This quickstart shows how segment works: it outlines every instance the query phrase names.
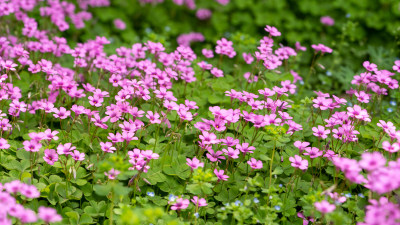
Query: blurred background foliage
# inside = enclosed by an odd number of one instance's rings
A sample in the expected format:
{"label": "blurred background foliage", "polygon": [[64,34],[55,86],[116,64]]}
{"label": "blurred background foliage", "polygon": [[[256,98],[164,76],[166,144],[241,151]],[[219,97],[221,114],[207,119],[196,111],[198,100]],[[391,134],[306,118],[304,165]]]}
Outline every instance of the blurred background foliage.
{"label": "blurred background foliage", "polygon": [[[193,43],[192,47],[198,55],[204,47],[212,48],[217,40],[226,37],[234,42],[234,46],[240,58],[242,52],[253,52],[260,40],[266,33],[263,28],[268,24],[277,27],[283,34],[277,39],[281,44],[293,47],[297,40],[309,50],[299,57],[301,67],[295,69],[303,78],[308,73],[311,60],[313,56],[310,46],[312,44],[322,43],[330,47],[334,50],[332,55],[325,56],[320,62],[323,67],[317,70],[312,84],[322,90],[336,90],[342,92],[350,87],[350,82],[355,73],[359,73],[363,61],[368,60],[377,64],[380,69],[390,69],[399,53],[400,15],[400,2],[396,0],[231,0],[225,7],[214,0],[196,0],[196,9],[189,9],[184,5],[178,6],[171,0],[166,0],[161,3],[142,3],[136,0],[111,0],[111,7],[90,9],[94,17],[83,30],[72,29],[68,31],[74,42],[83,42],[97,35],[111,37],[112,43],[109,47],[110,53],[114,53],[114,49],[122,45],[128,47],[136,42],[141,42],[149,40],[162,42],[169,50],[173,50],[177,45],[176,39],[179,35],[192,32],[199,32],[204,35],[205,41],[201,43]],[[205,20],[199,20],[196,16],[197,10],[202,8],[212,10],[212,18]],[[112,22],[118,17],[127,24],[126,30],[118,30]],[[332,26],[323,25],[320,21],[321,16],[331,16],[336,23]]]}

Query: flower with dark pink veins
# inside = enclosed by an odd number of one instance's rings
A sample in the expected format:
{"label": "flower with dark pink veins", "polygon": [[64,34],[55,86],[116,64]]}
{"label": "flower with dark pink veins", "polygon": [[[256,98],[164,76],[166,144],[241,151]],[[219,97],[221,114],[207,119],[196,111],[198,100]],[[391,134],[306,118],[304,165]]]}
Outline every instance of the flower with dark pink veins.
{"label": "flower with dark pink veins", "polygon": [[44,161],[50,165],[54,165],[55,162],[58,161],[58,157],[59,157],[57,153],[54,149],[47,149],[44,151],[44,155],[43,159],[46,160]]}
{"label": "flower with dark pink veins", "polygon": [[291,162],[291,166],[295,167],[293,168],[298,168],[302,170],[307,170],[308,166],[308,160],[303,160],[300,156],[296,155],[294,157],[290,157],[289,160]]}
{"label": "flower with dark pink veins", "polygon": [[325,127],[320,125],[317,127],[313,127],[312,130],[314,131],[313,135],[319,138],[320,138],[324,139],[328,137],[327,134],[329,134],[331,131],[327,129],[326,131],[325,128]]}
{"label": "flower with dark pink veins", "polygon": [[256,169],[262,169],[263,165],[263,164],[261,160],[257,160],[254,158],[252,158],[248,161],[247,162],[253,170]]}
{"label": "flower with dark pink veins", "polygon": [[199,160],[195,157],[192,159],[188,158],[186,159],[187,163],[186,163],[190,168],[191,166],[191,170],[192,170],[196,169],[200,167],[204,167],[204,163]]}
{"label": "flower with dark pink veins", "polygon": [[226,171],[222,170],[215,169],[214,172],[215,176],[216,175],[218,179],[218,181],[222,180],[226,181],[229,177],[228,175],[224,175],[224,172]]}
{"label": "flower with dark pink veins", "polygon": [[80,152],[76,150],[75,149],[73,153],[71,153],[72,158],[76,161],[83,161],[85,158],[85,153],[80,153]]}
{"label": "flower with dark pink veins", "polygon": [[68,117],[69,115],[70,117],[70,111],[66,110],[64,107],[60,107],[60,109],[54,108],[53,110],[54,114],[53,115],[55,118],[64,119]]}
{"label": "flower with dark pink veins", "polygon": [[151,111],[147,111],[147,115],[146,116],[150,121],[150,123],[155,124],[159,124],[161,123],[160,116],[158,113],[154,113]]}

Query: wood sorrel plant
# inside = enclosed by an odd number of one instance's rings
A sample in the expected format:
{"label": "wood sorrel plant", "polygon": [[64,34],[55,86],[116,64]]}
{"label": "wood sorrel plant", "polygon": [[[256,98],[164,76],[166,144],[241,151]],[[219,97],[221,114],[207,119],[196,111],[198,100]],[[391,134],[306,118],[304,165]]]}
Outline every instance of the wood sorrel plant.
{"label": "wood sorrel plant", "polygon": [[[363,72],[353,78],[352,89],[340,96],[314,91],[313,96],[305,96],[310,92],[305,84],[298,93],[298,83],[304,79],[294,71],[297,67],[295,57],[301,57],[302,46],[298,44],[295,49],[278,43],[281,33],[276,27],[265,26],[266,35],[252,52],[236,52],[234,43],[224,38],[216,42],[215,50],[203,49],[202,54],[196,54],[188,45],[169,49],[159,42],[134,43],[130,48],[120,46],[110,55],[103,48],[112,42],[105,37],[96,37],[92,40],[71,46],[61,32],[68,29],[67,17],[78,29],[91,15],[85,11],[75,13],[73,4],[55,1],[39,4],[33,0],[31,7],[14,2],[1,2],[1,7],[8,9],[0,15],[2,20],[17,25],[6,28],[1,25],[0,50],[0,136],[0,183],[1,223],[123,224],[189,223],[204,224],[247,223],[278,224],[325,223],[348,224],[399,224],[400,211],[396,201],[400,185],[400,163],[398,159],[400,132],[396,130],[397,120],[385,114],[382,102],[390,92],[396,92],[398,87],[399,60],[390,70],[366,61],[363,65]],[[314,56],[305,83],[313,78],[317,60],[330,54],[334,50],[322,44],[311,45]],[[237,67],[248,69],[243,76],[231,68],[232,59]],[[107,5],[107,1],[98,1],[80,7]],[[30,16],[37,12],[46,18],[38,22]],[[117,29],[125,29],[121,21],[115,21]]]}

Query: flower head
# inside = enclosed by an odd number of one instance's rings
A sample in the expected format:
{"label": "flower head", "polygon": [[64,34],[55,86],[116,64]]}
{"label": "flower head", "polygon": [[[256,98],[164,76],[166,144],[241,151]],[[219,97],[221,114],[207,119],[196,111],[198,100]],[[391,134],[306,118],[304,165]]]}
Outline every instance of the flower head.
{"label": "flower head", "polygon": [[190,202],[188,199],[187,199],[180,198],[176,199],[176,201],[171,207],[172,210],[179,210],[186,209],[188,206]]}
{"label": "flower head", "polygon": [[324,200],[323,201],[314,203],[314,205],[318,211],[319,211],[323,214],[329,213],[335,210],[336,206],[332,204],[331,205],[328,201]]}

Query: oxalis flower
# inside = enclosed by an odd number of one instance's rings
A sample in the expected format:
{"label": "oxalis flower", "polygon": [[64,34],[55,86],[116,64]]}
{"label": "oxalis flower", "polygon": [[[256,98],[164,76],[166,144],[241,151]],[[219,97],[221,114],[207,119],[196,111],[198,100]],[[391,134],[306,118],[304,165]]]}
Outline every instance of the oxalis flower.
{"label": "oxalis flower", "polygon": [[292,161],[291,166],[292,166],[296,168],[299,168],[301,170],[307,170],[308,166],[308,162],[307,160],[303,160],[300,156],[296,155],[294,157],[290,157],[289,160],[291,163]]}
{"label": "oxalis flower", "polygon": [[187,163],[186,163],[190,168],[191,166],[191,170],[197,169],[199,167],[204,167],[204,163],[200,162],[195,156],[192,160],[188,158],[186,159]]}
{"label": "oxalis flower", "polygon": [[329,213],[335,210],[336,206],[334,205],[329,203],[328,201],[324,200],[323,201],[314,203],[314,205],[318,211],[322,213],[323,214]]}
{"label": "oxalis flower", "polygon": [[176,201],[171,207],[172,210],[179,210],[186,209],[188,206],[190,202],[188,199],[187,199],[180,198],[176,199]]}
{"label": "oxalis flower", "polygon": [[224,175],[224,172],[226,171],[222,170],[215,169],[214,172],[214,173],[217,177],[219,182],[221,180],[222,180],[226,181],[229,177],[230,176]]}

